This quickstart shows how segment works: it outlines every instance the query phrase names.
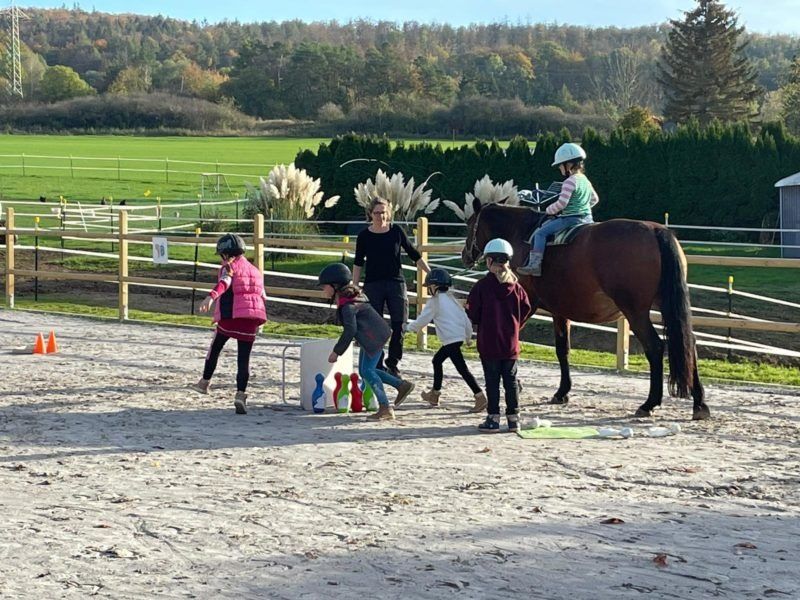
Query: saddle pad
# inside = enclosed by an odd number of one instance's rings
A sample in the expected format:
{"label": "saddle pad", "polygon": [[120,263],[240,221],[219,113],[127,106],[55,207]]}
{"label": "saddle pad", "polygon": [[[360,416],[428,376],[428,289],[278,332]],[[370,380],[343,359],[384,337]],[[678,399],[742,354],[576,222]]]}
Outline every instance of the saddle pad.
{"label": "saddle pad", "polygon": [[569,244],[581,228],[587,225],[585,222],[568,228],[561,231],[551,238],[548,237],[547,245],[565,245]]}
{"label": "saddle pad", "polygon": [[555,427],[540,427],[533,429],[521,429],[517,432],[519,436],[525,439],[587,439],[597,437],[598,433],[597,429],[593,427],[583,426],[576,426],[572,427],[566,426],[559,426]]}

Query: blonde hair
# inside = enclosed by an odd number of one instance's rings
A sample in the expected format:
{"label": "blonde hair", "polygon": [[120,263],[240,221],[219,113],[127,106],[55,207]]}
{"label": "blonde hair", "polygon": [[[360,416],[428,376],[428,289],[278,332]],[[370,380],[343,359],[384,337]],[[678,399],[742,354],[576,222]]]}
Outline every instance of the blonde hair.
{"label": "blonde hair", "polygon": [[[379,196],[375,196],[370,202],[367,208],[367,220],[370,221],[373,212],[376,207],[380,205],[385,205],[389,210],[391,207],[389,201]],[[391,218],[391,210],[390,212],[390,220]]]}
{"label": "blonde hair", "polygon": [[[496,261],[490,257],[487,259],[492,261],[492,265],[488,267],[493,274],[494,274],[501,283],[514,283],[518,282],[518,278],[515,273],[511,270],[509,262],[502,262]],[[495,266],[496,265],[500,268],[499,272],[491,271],[491,267]]]}

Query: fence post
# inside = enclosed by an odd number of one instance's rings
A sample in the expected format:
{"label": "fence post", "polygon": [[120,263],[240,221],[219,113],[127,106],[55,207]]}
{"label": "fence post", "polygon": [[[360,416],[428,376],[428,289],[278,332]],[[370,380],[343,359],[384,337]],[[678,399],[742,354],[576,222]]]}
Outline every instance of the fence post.
{"label": "fence post", "polygon": [[128,215],[126,210],[122,209],[119,213],[118,226],[119,268],[119,298],[118,302],[119,316],[120,322],[128,319],[129,310],[128,301],[129,303],[128,286],[128,242],[127,238],[128,230]]}
{"label": "fence post", "polygon": [[74,178],[74,175],[73,158],[71,154],[70,156],[70,166],[71,178],[75,179]]}
{"label": "fence post", "polygon": [[[194,255],[193,276],[192,281],[196,283],[197,282],[197,278],[199,255],[199,239],[201,232],[201,228],[197,227],[195,230],[195,234],[196,240],[194,250]],[[191,306],[191,313],[194,317],[195,313],[196,288],[192,287]]]}
{"label": "fence post", "polygon": [[169,162],[168,158],[165,158],[165,182],[169,184]]}
{"label": "fence post", "polygon": [[630,329],[629,323],[625,317],[622,316],[617,319],[617,332],[616,355],[616,367],[618,371],[624,371],[628,369],[629,365],[629,351]]}
{"label": "fence post", "polygon": [[[417,268],[416,275],[416,291],[417,295],[416,306],[416,314],[418,317],[424,307],[427,290],[424,285],[425,274],[421,269]],[[428,244],[428,219],[425,217],[419,217],[417,221],[417,235],[416,237],[417,247],[420,248]],[[423,327],[417,334],[417,350],[422,350],[427,349],[427,327]],[[422,259],[427,262],[429,253],[421,251]]]}
{"label": "fence post", "polygon": [[21,156],[22,168],[22,175],[23,177],[26,176],[25,163],[25,156],[24,152]]}
{"label": "fence post", "polygon": [[256,213],[254,220],[254,226],[253,230],[254,234],[254,243],[255,265],[263,276],[264,270],[264,215],[260,213]]}
{"label": "fence post", "polygon": [[15,228],[14,209],[11,207],[7,207],[6,212],[6,265],[5,271],[6,279],[5,283],[6,299],[6,306],[9,308],[14,308],[14,296],[15,278],[13,271],[15,267],[14,254],[14,234],[7,233]]}
{"label": "fence post", "polygon": [[[34,219],[35,230],[34,243],[34,269],[38,274],[39,266],[39,234],[40,217],[36,216]],[[34,298],[35,302],[38,302],[39,285],[39,279],[38,276],[34,278]]]}
{"label": "fence post", "polygon": [[[731,319],[732,312],[732,308],[733,289],[734,279],[733,275],[728,275],[728,285],[727,289],[728,301],[728,305],[727,318]],[[731,328],[728,328],[727,333],[727,344],[730,345],[732,332]],[[730,347],[728,347],[727,352],[727,360],[730,361],[732,360],[732,352]]]}

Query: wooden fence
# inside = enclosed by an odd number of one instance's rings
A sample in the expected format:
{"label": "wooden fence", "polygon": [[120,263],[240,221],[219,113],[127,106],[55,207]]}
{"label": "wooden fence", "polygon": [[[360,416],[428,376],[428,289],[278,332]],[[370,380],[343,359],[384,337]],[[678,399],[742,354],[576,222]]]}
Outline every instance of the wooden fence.
{"label": "wooden fence", "polygon": [[[115,283],[118,287],[118,311],[120,322],[128,319],[129,285],[135,285],[166,288],[179,288],[209,291],[215,284],[193,281],[129,276],[129,242],[152,242],[153,235],[128,233],[128,212],[120,209],[118,231],[116,235],[99,232],[87,232],[71,230],[16,229],[14,208],[6,208],[6,229],[0,228],[0,238],[6,237],[5,284],[6,307],[14,308],[15,277],[24,277],[69,281],[89,281]],[[115,239],[119,248],[117,275],[22,269],[15,268],[15,235],[36,235],[43,238],[63,238],[91,240],[104,240]],[[347,241],[286,239],[264,237],[264,216],[259,214],[254,217],[253,236],[242,236],[253,245],[256,266],[263,274],[265,248],[269,246],[310,250],[330,250],[355,252],[355,243]],[[775,332],[800,333],[800,323],[768,321],[754,321],[738,318],[692,316],[693,326],[741,330],[754,330]],[[688,264],[757,267],[800,268],[800,259],[723,257],[696,255],[687,255]],[[432,255],[451,255],[460,253],[463,246],[459,244],[429,244],[427,218],[422,217],[417,220],[416,236],[417,248],[426,260]],[[617,341],[616,346],[617,368],[624,371],[628,365],[630,330],[626,319],[620,318],[617,322]],[[266,286],[267,295],[281,297],[324,299],[323,293],[319,290]],[[415,304],[418,312],[424,307],[427,291],[423,283],[425,274],[417,270]],[[195,244],[207,244],[210,240],[197,236],[163,236],[170,243]],[[420,350],[426,347],[425,331],[418,333],[417,345]],[[659,315],[653,314],[653,322],[659,322]]]}

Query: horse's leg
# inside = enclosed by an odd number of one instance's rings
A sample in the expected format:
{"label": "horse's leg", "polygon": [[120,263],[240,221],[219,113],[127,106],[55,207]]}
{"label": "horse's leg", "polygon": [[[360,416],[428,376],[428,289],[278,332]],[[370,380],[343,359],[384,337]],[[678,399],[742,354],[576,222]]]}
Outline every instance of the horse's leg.
{"label": "horse's leg", "polygon": [[570,337],[570,321],[560,316],[553,315],[553,321],[555,337],[555,344],[556,352],[561,372],[560,386],[550,401],[551,404],[566,404],[569,399],[568,395],[571,389],[571,381],[569,365]]}
{"label": "horse's leg", "polygon": [[650,369],[650,389],[646,402],[639,407],[635,413],[635,417],[650,417],[653,409],[661,405],[663,394],[663,367],[664,343],[653,326],[649,316],[649,311],[638,311],[633,314],[626,314],[633,332],[644,347],[645,353]]}
{"label": "horse's leg", "polygon": [[709,419],[711,416],[710,409],[704,401],[704,389],[699,377],[697,366],[697,356],[695,352],[695,363],[693,373],[693,383],[691,393],[693,400],[693,420],[702,420]]}

